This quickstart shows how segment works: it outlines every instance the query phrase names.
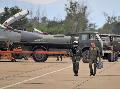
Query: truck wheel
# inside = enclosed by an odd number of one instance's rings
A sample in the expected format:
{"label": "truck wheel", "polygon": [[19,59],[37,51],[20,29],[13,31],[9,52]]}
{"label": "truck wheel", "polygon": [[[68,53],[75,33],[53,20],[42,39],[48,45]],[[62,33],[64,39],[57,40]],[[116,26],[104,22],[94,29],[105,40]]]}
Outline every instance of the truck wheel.
{"label": "truck wheel", "polygon": [[89,50],[85,50],[82,54],[83,59],[82,57],[83,64],[84,63],[89,63]]}
{"label": "truck wheel", "polygon": [[118,54],[116,52],[115,57],[115,61],[118,61]]}
{"label": "truck wheel", "polygon": [[110,62],[114,62],[115,61],[115,57],[114,54],[108,54],[108,61]]}
{"label": "truck wheel", "polygon": [[[32,56],[34,60],[34,61],[39,62],[45,62],[47,59],[49,57],[45,54],[33,54]],[[36,48],[35,47],[33,51],[44,51],[46,50],[42,47],[37,48],[39,47]]]}

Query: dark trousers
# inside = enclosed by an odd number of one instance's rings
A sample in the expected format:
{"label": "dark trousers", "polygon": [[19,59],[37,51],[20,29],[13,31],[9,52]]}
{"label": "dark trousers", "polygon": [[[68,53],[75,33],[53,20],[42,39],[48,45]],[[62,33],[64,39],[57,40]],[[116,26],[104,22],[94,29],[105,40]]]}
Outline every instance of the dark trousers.
{"label": "dark trousers", "polygon": [[73,56],[72,59],[73,67],[73,71],[76,75],[77,74],[79,69],[79,65],[80,57],[76,56]]}
{"label": "dark trousers", "polygon": [[79,67],[79,62],[74,62],[73,65],[73,71],[76,75],[78,73]]}
{"label": "dark trousers", "polygon": [[[93,59],[95,60],[90,60],[89,63],[90,74],[96,74],[97,61],[97,59]],[[94,64],[94,68],[92,68],[92,64]]]}
{"label": "dark trousers", "polygon": [[60,58],[62,62],[62,55],[58,55],[57,57],[57,61],[59,61],[59,57]]}

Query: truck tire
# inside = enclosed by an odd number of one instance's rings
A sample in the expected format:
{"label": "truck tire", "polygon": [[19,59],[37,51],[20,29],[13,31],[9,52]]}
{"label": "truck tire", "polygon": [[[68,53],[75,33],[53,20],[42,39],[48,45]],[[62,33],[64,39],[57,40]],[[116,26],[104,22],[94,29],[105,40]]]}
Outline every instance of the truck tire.
{"label": "truck tire", "polygon": [[[33,54],[32,56],[35,62],[45,62],[47,60],[48,56],[45,54]],[[34,53],[36,51],[45,51],[45,48],[43,47],[37,47],[33,48]]]}
{"label": "truck tire", "polygon": [[118,61],[118,53],[116,53],[115,56],[115,61]]}
{"label": "truck tire", "polygon": [[114,62],[115,61],[115,57],[114,54],[108,54],[108,62]]}
{"label": "truck tire", "polygon": [[89,63],[89,50],[85,50],[82,54],[82,59],[83,63]]}

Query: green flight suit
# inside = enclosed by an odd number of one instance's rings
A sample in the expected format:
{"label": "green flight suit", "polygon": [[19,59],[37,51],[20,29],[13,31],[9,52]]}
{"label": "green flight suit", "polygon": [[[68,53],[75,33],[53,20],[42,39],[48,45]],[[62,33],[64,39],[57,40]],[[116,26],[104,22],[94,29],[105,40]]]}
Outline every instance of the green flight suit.
{"label": "green flight suit", "polygon": [[[98,56],[100,56],[99,48],[97,47],[94,48],[90,47],[89,52],[90,52],[89,55],[90,56],[89,63],[90,75],[95,75],[96,73],[97,59]],[[94,64],[94,69],[92,68],[92,64]]]}
{"label": "green flight suit", "polygon": [[75,75],[78,75],[79,66],[80,58],[80,52],[77,48],[76,50],[73,50],[77,52],[73,52],[72,59],[73,67],[73,71]]}
{"label": "green flight suit", "polygon": [[74,44],[75,38],[73,35],[71,38],[71,55],[72,59],[73,67],[74,76],[78,76],[79,65],[81,53],[80,52],[78,45]]}

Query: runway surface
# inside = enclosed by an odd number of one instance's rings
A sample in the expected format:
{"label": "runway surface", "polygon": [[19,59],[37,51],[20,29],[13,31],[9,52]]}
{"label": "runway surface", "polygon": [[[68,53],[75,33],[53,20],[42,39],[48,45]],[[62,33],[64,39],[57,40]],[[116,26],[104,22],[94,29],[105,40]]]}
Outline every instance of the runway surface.
{"label": "runway surface", "polygon": [[50,57],[52,58],[48,58],[48,60],[44,63],[39,63],[35,62],[32,60],[21,60],[17,62],[3,61],[2,59],[0,62],[0,89],[120,89],[120,61],[116,62],[107,62],[105,59],[103,62],[104,64],[104,68],[102,69],[97,70],[97,74],[95,77],[91,76],[89,76],[89,69],[88,64],[84,64],[81,60],[80,65],[79,75],[78,77],[74,77],[74,75],[72,71],[72,66],[71,59],[69,58],[64,58],[63,61],[56,61],[57,58]]}

